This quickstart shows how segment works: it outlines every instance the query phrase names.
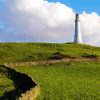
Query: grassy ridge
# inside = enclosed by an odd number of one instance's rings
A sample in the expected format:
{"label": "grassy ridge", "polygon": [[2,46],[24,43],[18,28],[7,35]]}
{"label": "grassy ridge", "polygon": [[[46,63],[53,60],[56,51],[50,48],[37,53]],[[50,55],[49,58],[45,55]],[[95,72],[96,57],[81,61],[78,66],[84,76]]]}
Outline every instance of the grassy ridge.
{"label": "grassy ridge", "polygon": [[68,55],[78,57],[82,57],[80,56],[84,53],[91,54],[95,54],[99,56],[100,56],[100,48],[98,47],[94,47],[86,45],[78,44],[72,44],[74,43],[68,44],[60,44],[44,43],[0,43],[0,63],[11,62],[21,62],[26,61],[41,60],[45,60],[52,56],[53,54],[54,53],[59,52],[65,55]]}
{"label": "grassy ridge", "polygon": [[41,94],[38,98],[38,100],[100,100],[100,64],[91,62],[82,62],[78,63],[79,62],[75,63],[71,63],[70,65],[66,63],[60,64],[55,64],[46,66],[42,65],[35,67],[16,67],[15,69],[18,71],[25,73],[29,75],[37,81],[41,88]]}

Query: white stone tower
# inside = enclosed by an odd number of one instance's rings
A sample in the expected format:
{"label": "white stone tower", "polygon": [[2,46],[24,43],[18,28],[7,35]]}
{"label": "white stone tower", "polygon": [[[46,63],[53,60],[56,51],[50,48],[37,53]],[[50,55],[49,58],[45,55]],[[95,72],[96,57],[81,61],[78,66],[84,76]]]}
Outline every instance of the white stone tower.
{"label": "white stone tower", "polygon": [[80,28],[80,23],[79,14],[76,14],[75,26],[75,30],[74,43],[82,43],[82,38]]}

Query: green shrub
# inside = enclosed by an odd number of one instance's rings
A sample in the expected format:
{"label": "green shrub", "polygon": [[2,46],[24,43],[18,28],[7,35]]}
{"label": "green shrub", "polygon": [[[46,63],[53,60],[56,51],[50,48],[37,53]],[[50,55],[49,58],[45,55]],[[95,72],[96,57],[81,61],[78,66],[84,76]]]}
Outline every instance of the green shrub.
{"label": "green shrub", "polygon": [[50,57],[49,58],[49,59],[56,60],[67,59],[67,58],[71,59],[75,59],[77,57],[73,57],[69,55],[65,55],[60,53],[61,52],[57,52],[55,53]]}
{"label": "green shrub", "polygon": [[95,54],[89,54],[86,53],[82,54],[82,57],[87,58],[95,58],[99,57]]}

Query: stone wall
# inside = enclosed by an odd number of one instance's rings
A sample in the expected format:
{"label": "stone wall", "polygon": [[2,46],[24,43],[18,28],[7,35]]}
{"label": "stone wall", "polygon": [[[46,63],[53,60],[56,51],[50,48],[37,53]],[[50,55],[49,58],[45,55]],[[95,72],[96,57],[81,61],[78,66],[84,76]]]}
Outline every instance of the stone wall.
{"label": "stone wall", "polygon": [[25,93],[20,96],[18,100],[35,100],[38,95],[39,95],[40,91],[40,86],[38,85],[36,86]]}
{"label": "stone wall", "polygon": [[16,97],[16,100],[35,100],[38,95],[39,95],[40,91],[40,87],[35,80],[30,77],[26,74],[22,73],[16,71],[15,69],[11,68],[11,66],[7,66],[3,65],[1,66],[6,68],[8,72],[7,77],[13,81],[13,82],[16,87],[15,89],[4,94],[0,99],[1,100],[9,100],[7,99],[11,100],[15,100]]}
{"label": "stone wall", "polygon": [[20,66],[18,67],[23,66],[34,66],[42,64],[46,64],[44,65],[48,64],[61,63],[67,62],[71,62],[84,61],[93,61],[100,62],[100,59],[96,59],[90,58],[92,59],[88,58],[78,58],[74,59],[65,59],[57,60],[53,60],[39,61],[28,62],[24,62],[10,63],[6,63],[3,65],[10,67],[14,68],[12,67],[17,67]]}

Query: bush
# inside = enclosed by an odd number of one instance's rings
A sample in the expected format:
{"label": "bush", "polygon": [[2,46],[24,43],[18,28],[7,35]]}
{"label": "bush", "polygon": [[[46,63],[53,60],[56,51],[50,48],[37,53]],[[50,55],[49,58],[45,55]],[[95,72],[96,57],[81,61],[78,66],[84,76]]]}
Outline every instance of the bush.
{"label": "bush", "polygon": [[61,60],[62,58],[62,54],[59,52],[57,52],[53,54],[54,55],[48,58],[50,59],[57,60]]}
{"label": "bush", "polygon": [[56,60],[60,60],[65,58],[66,60],[66,58],[75,59],[77,57],[71,57],[70,55],[66,55],[59,53],[61,52],[57,52],[52,55],[54,56],[49,57],[49,59]]}
{"label": "bush", "polygon": [[96,58],[99,57],[95,54],[90,54],[84,53],[82,56],[82,57],[87,58]]}

